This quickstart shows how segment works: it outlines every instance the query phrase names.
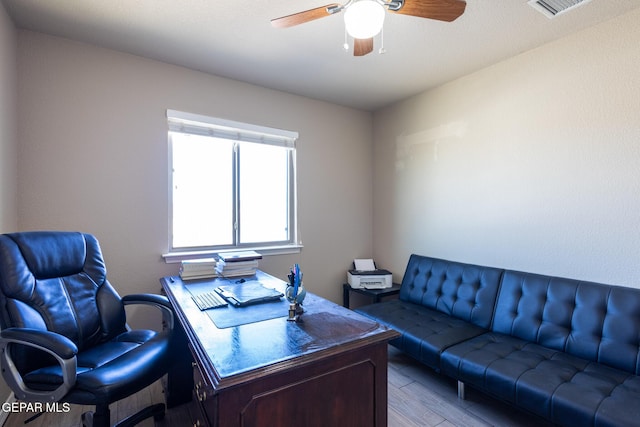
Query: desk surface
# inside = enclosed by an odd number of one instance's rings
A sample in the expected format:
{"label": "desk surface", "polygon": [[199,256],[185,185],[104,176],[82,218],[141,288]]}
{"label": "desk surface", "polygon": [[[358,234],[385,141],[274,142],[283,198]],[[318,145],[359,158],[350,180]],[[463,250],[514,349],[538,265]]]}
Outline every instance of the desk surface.
{"label": "desk surface", "polygon": [[[207,314],[197,308],[188,289],[190,283],[210,283],[212,289],[219,285],[223,279],[209,279],[184,282],[177,276],[161,278],[162,284],[178,315],[200,364],[204,365],[204,372],[216,389],[221,389],[289,369],[294,365],[298,366],[318,359],[394,338],[398,334],[374,321],[308,292],[303,305],[305,312],[300,323],[287,321],[287,312],[282,312],[282,317],[223,329],[217,327]],[[284,291],[286,283],[259,270],[255,278],[267,286]],[[233,310],[252,310],[250,306]]]}

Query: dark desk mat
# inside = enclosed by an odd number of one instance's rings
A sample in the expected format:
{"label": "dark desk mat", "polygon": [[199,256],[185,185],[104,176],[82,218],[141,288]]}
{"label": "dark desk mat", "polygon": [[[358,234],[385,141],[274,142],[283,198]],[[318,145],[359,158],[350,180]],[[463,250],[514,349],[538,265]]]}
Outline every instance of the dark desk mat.
{"label": "dark desk mat", "polygon": [[[280,301],[260,303],[243,307],[235,307],[231,305],[223,307],[204,310],[211,319],[217,328],[221,329],[239,326],[256,322],[282,317],[288,317],[289,302],[283,297]],[[192,295],[198,295],[204,293],[213,291],[214,287],[209,283],[193,283],[186,286],[186,287]]]}

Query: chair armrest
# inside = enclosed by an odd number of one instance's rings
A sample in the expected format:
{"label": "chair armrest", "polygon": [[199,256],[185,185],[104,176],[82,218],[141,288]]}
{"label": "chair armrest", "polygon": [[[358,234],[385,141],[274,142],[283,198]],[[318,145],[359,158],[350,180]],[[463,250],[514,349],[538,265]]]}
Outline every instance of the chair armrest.
{"label": "chair armrest", "polygon": [[[78,351],[77,346],[65,336],[50,331],[27,328],[8,328],[0,332],[0,363],[3,377],[18,399],[26,401],[60,401],[76,383],[77,363],[76,355]],[[52,391],[44,391],[32,389],[26,386],[20,373],[12,360],[10,348],[14,344],[25,345],[47,353],[53,356],[60,366],[64,382],[56,389]]]}
{"label": "chair armrest", "polygon": [[149,305],[156,307],[162,311],[163,320],[171,331],[174,329],[174,321],[175,317],[173,309],[167,297],[155,294],[132,294],[122,297],[122,301],[124,305],[136,304]]}
{"label": "chair armrest", "polygon": [[0,331],[0,338],[11,342],[24,343],[36,347],[43,348],[43,350],[53,353],[63,359],[68,359],[77,355],[78,350],[76,345],[66,337],[51,331],[26,328],[9,328],[4,330]]}

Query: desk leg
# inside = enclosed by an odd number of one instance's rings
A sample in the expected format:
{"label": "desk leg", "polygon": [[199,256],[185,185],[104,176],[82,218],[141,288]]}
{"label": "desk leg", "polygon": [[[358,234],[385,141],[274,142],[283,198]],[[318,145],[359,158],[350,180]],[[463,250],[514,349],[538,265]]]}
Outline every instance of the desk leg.
{"label": "desk leg", "polygon": [[176,320],[174,327],[172,343],[173,355],[170,367],[167,374],[167,383],[165,392],[165,396],[167,407],[171,408],[188,402],[192,399],[193,381],[192,355],[188,348],[186,335],[181,325]]}
{"label": "desk leg", "polygon": [[350,297],[349,292],[350,294],[350,289],[349,285],[343,284],[343,305],[345,308],[349,308],[350,304]]}

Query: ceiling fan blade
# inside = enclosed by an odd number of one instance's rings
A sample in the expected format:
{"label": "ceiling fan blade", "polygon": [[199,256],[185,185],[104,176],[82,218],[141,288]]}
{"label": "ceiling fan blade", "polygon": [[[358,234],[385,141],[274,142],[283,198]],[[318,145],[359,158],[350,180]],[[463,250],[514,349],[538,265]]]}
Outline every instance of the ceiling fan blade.
{"label": "ceiling fan blade", "polygon": [[372,38],[365,39],[354,39],[354,56],[363,56],[373,51],[373,47],[374,39]]}
{"label": "ceiling fan blade", "polygon": [[456,19],[464,13],[466,6],[466,2],[462,0],[405,0],[403,5],[398,11],[389,10],[390,12],[426,18],[443,21],[450,22]]}
{"label": "ceiling fan blade", "polygon": [[272,26],[278,28],[286,28],[304,23],[327,16],[332,15],[328,11],[329,8],[339,7],[339,5],[335,3],[296,13],[283,17],[272,19],[271,22]]}

